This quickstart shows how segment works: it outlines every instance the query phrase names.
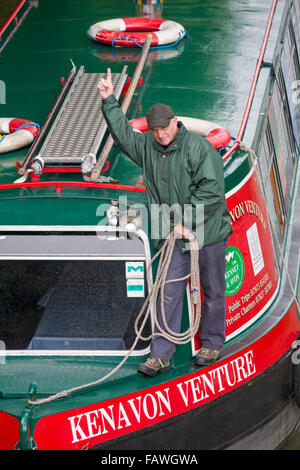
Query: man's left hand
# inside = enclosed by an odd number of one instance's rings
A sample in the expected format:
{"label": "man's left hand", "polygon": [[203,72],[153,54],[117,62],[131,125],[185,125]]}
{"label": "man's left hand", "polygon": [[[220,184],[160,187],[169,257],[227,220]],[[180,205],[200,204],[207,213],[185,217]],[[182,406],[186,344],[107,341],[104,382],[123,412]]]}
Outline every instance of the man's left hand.
{"label": "man's left hand", "polygon": [[192,232],[188,229],[183,226],[183,225],[179,223],[175,226],[174,230],[175,236],[178,238],[182,238],[186,240],[193,238],[194,238],[194,236]]}

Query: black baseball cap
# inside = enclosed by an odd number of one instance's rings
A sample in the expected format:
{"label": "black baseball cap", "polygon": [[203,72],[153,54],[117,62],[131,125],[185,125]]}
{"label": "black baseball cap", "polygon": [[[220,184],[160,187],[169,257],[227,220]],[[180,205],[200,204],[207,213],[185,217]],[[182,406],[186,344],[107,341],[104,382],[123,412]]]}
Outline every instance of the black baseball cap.
{"label": "black baseball cap", "polygon": [[146,119],[148,124],[148,128],[150,129],[156,127],[168,127],[170,122],[170,118],[171,119],[176,116],[170,106],[161,103],[157,103],[155,104],[149,108],[146,114]]}

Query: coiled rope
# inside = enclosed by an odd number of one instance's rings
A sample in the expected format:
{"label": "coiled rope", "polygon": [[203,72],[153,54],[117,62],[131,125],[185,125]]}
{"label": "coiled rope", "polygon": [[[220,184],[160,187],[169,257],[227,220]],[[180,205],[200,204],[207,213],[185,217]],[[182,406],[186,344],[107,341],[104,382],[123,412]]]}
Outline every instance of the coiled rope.
{"label": "coiled rope", "polygon": [[[62,391],[48,397],[35,400],[28,400],[29,405],[41,405],[62,398],[66,397],[72,393],[80,391],[98,385],[113,375],[122,367],[134,350],[139,340],[146,341],[150,340],[155,336],[162,336],[174,344],[186,344],[194,337],[200,325],[201,313],[200,279],[199,266],[199,247],[196,239],[193,235],[189,238],[191,265],[191,272],[185,277],[167,281],[166,279],[176,240],[174,232],[171,232],[161,248],[155,255],[150,262],[147,270],[148,286],[152,285],[149,275],[149,271],[151,266],[157,257],[160,257],[155,283],[149,293],[140,312],[137,317],[134,326],[136,337],[132,346],[119,364],[107,374],[103,377],[93,382]],[[177,333],[172,331],[167,324],[164,307],[164,293],[165,285],[169,283],[181,281],[191,277],[191,302],[195,305],[196,313],[190,327],[184,333]],[[158,331],[147,337],[142,337],[142,332],[151,312],[151,307],[153,307],[154,317],[154,322]],[[165,331],[160,325],[157,318],[157,302],[159,291],[161,294],[161,313]],[[138,326],[141,321],[141,327]]]}

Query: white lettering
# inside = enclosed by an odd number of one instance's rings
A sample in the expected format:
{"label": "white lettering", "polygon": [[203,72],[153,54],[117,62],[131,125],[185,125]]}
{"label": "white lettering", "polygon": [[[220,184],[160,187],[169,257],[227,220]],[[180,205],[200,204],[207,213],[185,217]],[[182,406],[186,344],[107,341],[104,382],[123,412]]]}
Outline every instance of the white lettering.
{"label": "white lettering", "polygon": [[[188,394],[189,396],[188,390],[189,392],[188,383],[190,381],[185,381],[185,382],[177,384],[177,388],[179,389],[181,396],[183,399],[186,406],[188,406]],[[182,386],[185,385],[186,393],[182,388]]]}
{"label": "white lettering", "polygon": [[[98,414],[97,410],[95,410],[93,411],[87,412],[85,415],[88,429],[89,437],[93,437],[98,435],[101,434],[101,430],[99,425],[98,428],[98,429],[93,429],[93,428],[97,428],[97,423],[94,416],[92,420],[91,416],[95,414],[98,419]],[[95,434],[94,431],[94,430],[95,430]]]}
{"label": "white lettering", "polygon": [[163,390],[165,391],[167,396],[165,397],[161,391],[159,391],[155,392],[157,396],[160,410],[159,416],[161,416],[165,414],[162,409],[161,403],[163,403],[169,412],[171,412],[171,407],[169,395],[169,388]]}
{"label": "white lettering", "polygon": [[[70,421],[71,425],[72,433],[73,437],[73,441],[71,442],[77,442],[80,440],[87,439],[87,437],[84,433],[80,425],[81,417],[82,419],[83,414],[79,414],[81,415],[78,415],[67,419]],[[75,420],[77,417],[77,422],[75,425]],[[79,433],[80,437],[77,436],[77,433]]]}
{"label": "white lettering", "polygon": [[[175,388],[167,388],[160,390],[139,395],[126,401],[126,398],[116,404],[88,411],[68,418],[73,439],[72,443],[85,440],[109,433],[119,435],[118,430],[124,430],[133,425],[145,426],[154,419],[172,415],[172,404],[177,412],[183,412],[183,408],[195,407],[202,401],[215,398],[219,394],[235,387],[256,373],[256,369],[253,350],[249,350],[243,354],[221,365],[206,372],[195,373],[186,380],[176,384]],[[299,351],[295,354],[294,362],[299,362]],[[295,342],[293,347],[298,347],[300,342]]]}
{"label": "white lettering", "polygon": [[124,407],[122,403],[120,403],[119,408],[118,429],[122,429],[123,427],[124,426],[120,423],[123,421],[125,422],[125,427],[127,427],[131,425],[131,424],[125,411]]}
{"label": "white lettering", "polygon": [[256,372],[256,368],[254,363],[253,362],[253,351],[247,351],[249,352],[245,353],[245,357],[247,366],[248,377]]}
{"label": "white lettering", "polygon": [[180,455],[182,454],[160,454],[156,455],[156,454],[152,455],[146,454],[145,459],[145,464],[199,464],[195,455],[186,454]]}
{"label": "white lettering", "polygon": [[238,376],[238,382],[242,381],[243,379],[247,378],[246,371],[245,373],[244,366],[244,357],[242,356],[240,356],[237,358],[230,362],[236,365],[236,369]]}
{"label": "white lettering", "polygon": [[[144,399],[143,402],[143,406],[144,412],[145,414],[148,419],[154,419],[157,413],[157,404],[155,399],[152,394],[147,394]],[[152,404],[153,412],[152,410],[153,415],[151,417],[148,407],[147,402],[148,400],[149,402],[148,397],[150,397],[150,401]],[[151,405],[150,408],[151,410]]]}
{"label": "white lettering", "polygon": [[140,423],[141,415],[141,396],[140,396],[137,398],[138,402],[138,410],[137,410],[135,405],[134,402],[135,399],[132,399],[128,400],[129,405],[130,404],[132,411],[133,411],[138,423]]}
{"label": "white lettering", "polygon": [[115,430],[115,423],[114,419],[113,410],[114,406],[112,405],[111,404],[108,408],[110,409],[110,416],[108,413],[105,408],[103,408],[99,409],[100,413],[101,413],[102,423],[102,434],[104,434],[108,432],[106,428],[105,427],[105,420],[107,421],[113,430]]}

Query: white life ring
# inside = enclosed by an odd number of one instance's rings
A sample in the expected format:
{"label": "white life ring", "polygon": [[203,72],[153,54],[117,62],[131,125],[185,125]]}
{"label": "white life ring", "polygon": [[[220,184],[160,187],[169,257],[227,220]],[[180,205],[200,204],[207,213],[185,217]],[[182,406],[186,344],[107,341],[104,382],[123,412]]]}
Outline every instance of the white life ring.
{"label": "white life ring", "polygon": [[39,132],[39,125],[28,120],[16,118],[0,118],[0,153],[10,152],[31,144]]}
{"label": "white life ring", "polygon": [[[205,137],[217,151],[229,144],[231,137],[230,133],[219,125],[213,122],[190,117],[178,116],[178,121],[182,122],[185,127],[189,130],[199,134]],[[140,132],[145,132],[149,130],[148,127],[146,117],[141,117],[129,121],[134,130]]]}
{"label": "white life ring", "polygon": [[159,18],[139,17],[131,17],[127,18],[120,18],[107,20],[99,22],[93,25],[88,29],[87,34],[94,41],[113,46],[130,47],[143,47],[147,36],[151,33],[152,37],[150,46],[161,46],[176,43],[184,37],[186,33],[182,25],[176,22]]}

